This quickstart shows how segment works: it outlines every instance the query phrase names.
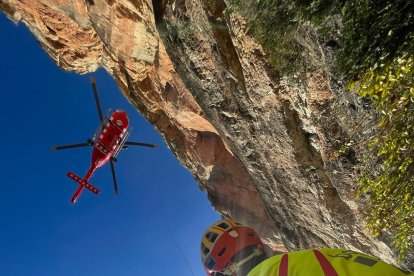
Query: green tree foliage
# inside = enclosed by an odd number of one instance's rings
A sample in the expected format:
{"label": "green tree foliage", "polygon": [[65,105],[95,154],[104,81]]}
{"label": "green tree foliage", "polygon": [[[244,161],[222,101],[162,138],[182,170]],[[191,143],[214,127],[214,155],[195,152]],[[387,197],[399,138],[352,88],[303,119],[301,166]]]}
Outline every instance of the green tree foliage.
{"label": "green tree foliage", "polygon": [[412,53],[413,48],[414,8],[414,1],[403,1],[395,0],[391,1],[361,0],[347,0],[342,10],[343,18],[342,43],[340,57],[340,66],[346,78],[357,78],[362,74],[371,70],[375,70],[381,64],[389,64],[399,57],[406,54]]}
{"label": "green tree foliage", "polygon": [[283,74],[297,71],[301,65],[300,59],[304,49],[299,39],[300,35],[298,31],[306,21],[322,31],[324,20],[335,14],[340,14],[342,18],[340,48],[338,52],[338,68],[345,79],[350,82],[353,88],[357,82],[359,95],[370,100],[372,107],[377,109],[382,117],[378,124],[378,133],[369,143],[368,157],[375,161],[375,167],[371,168],[372,162],[368,162],[365,172],[360,182],[360,195],[367,195],[369,199],[367,214],[367,227],[375,236],[384,231],[394,232],[394,242],[402,258],[414,238],[414,56],[414,0],[298,0],[229,0],[231,7],[246,17],[250,24],[252,34],[260,40],[269,54],[271,63]]}
{"label": "green tree foliage", "polygon": [[343,26],[342,49],[340,55],[340,66],[347,80],[357,80],[359,84],[358,92],[360,96],[371,100],[373,106],[380,112],[382,116],[378,124],[378,133],[369,144],[370,149],[369,153],[375,160],[376,168],[371,168],[372,163],[368,162],[364,175],[360,181],[360,195],[365,194],[369,196],[369,207],[366,213],[367,227],[374,235],[378,235],[383,231],[391,231],[394,235],[394,243],[402,258],[412,242],[414,235],[414,63],[413,55],[414,45],[414,1],[386,1],[364,0],[350,0],[345,3],[343,10]]}
{"label": "green tree foliage", "polygon": [[360,194],[369,194],[370,204],[367,214],[367,227],[375,236],[386,230],[394,232],[394,243],[399,250],[401,259],[409,247],[414,234],[414,109],[414,61],[412,56],[405,58],[398,58],[389,65],[380,65],[380,68],[367,72],[360,81],[361,85],[359,91],[362,96],[371,98],[374,104],[383,114],[378,126],[380,131],[370,143],[371,153],[378,157],[378,165],[375,170],[367,170],[360,182]]}

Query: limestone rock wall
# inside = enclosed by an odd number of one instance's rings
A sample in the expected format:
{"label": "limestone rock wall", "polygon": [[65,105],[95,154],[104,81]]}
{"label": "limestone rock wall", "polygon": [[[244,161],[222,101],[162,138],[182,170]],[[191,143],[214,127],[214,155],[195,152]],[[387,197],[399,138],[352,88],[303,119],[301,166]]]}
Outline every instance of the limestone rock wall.
{"label": "limestone rock wall", "polygon": [[127,98],[160,132],[180,162],[190,170],[217,211],[256,228],[270,246],[279,250],[315,247],[344,247],[373,254],[391,262],[394,258],[387,245],[373,239],[362,230],[359,206],[351,197],[354,186],[352,171],[331,158],[331,146],[341,131],[341,124],[331,115],[338,97],[326,68],[305,74],[305,78],[286,80],[269,66],[266,55],[257,42],[248,35],[246,26],[242,18],[222,14],[227,4],[222,0],[211,1],[195,0],[37,0],[1,0],[0,8],[12,21],[24,23],[57,65],[64,69],[83,73],[92,72],[102,66],[112,75]]}

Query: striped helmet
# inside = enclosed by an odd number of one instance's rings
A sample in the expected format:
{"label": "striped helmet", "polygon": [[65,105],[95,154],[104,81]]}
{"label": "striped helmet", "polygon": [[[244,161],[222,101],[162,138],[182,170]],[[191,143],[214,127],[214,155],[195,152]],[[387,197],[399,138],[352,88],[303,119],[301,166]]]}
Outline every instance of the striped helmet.
{"label": "striped helmet", "polygon": [[249,256],[237,263],[234,259],[235,255],[242,252],[246,248],[256,247],[261,249],[262,251],[263,245],[257,233],[251,228],[247,227],[228,219],[218,221],[209,227],[202,236],[201,247],[201,256],[204,268],[208,276],[217,275],[214,273],[218,272],[223,273],[219,275],[230,275],[237,270],[239,265],[241,265],[249,259],[262,253],[257,251]]}

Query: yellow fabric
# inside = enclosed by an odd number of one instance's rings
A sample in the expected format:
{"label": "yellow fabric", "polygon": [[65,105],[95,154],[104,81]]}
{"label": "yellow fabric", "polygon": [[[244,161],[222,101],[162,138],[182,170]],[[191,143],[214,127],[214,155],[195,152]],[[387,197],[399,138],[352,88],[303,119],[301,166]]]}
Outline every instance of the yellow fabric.
{"label": "yellow fabric", "polygon": [[[404,272],[373,257],[343,249],[318,249],[322,253],[335,269],[339,276],[408,276],[406,275],[414,276],[414,273],[410,273]],[[325,275],[315,255],[312,250],[303,250],[303,251],[288,252],[288,275],[291,276],[326,276]],[[279,276],[279,266],[283,253],[272,257],[264,261],[254,268],[247,276]]]}

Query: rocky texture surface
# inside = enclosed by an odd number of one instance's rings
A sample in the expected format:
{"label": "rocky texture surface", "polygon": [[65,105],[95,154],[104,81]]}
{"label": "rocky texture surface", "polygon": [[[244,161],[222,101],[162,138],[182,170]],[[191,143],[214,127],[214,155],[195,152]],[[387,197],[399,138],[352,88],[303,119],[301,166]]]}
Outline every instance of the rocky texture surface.
{"label": "rocky texture surface", "polygon": [[[317,42],[311,41],[309,50],[321,59],[321,68],[289,80],[282,78],[269,65],[262,49],[248,34],[244,21],[236,16],[222,15],[226,5],[224,1],[180,0],[140,1],[118,0],[1,0],[0,8],[12,21],[24,23],[59,67],[81,73],[92,72],[102,66],[112,75],[127,98],[161,133],[176,156],[192,173],[216,210],[220,213],[255,227],[271,247],[281,250],[314,247],[344,247],[369,253],[391,262],[394,258],[388,246],[372,238],[363,231],[359,204],[353,200],[354,172],[348,165],[352,158],[337,158],[335,145],[343,133],[343,121],[336,119],[340,104],[338,89],[326,66],[326,53]],[[308,34],[304,39],[313,40]]]}

